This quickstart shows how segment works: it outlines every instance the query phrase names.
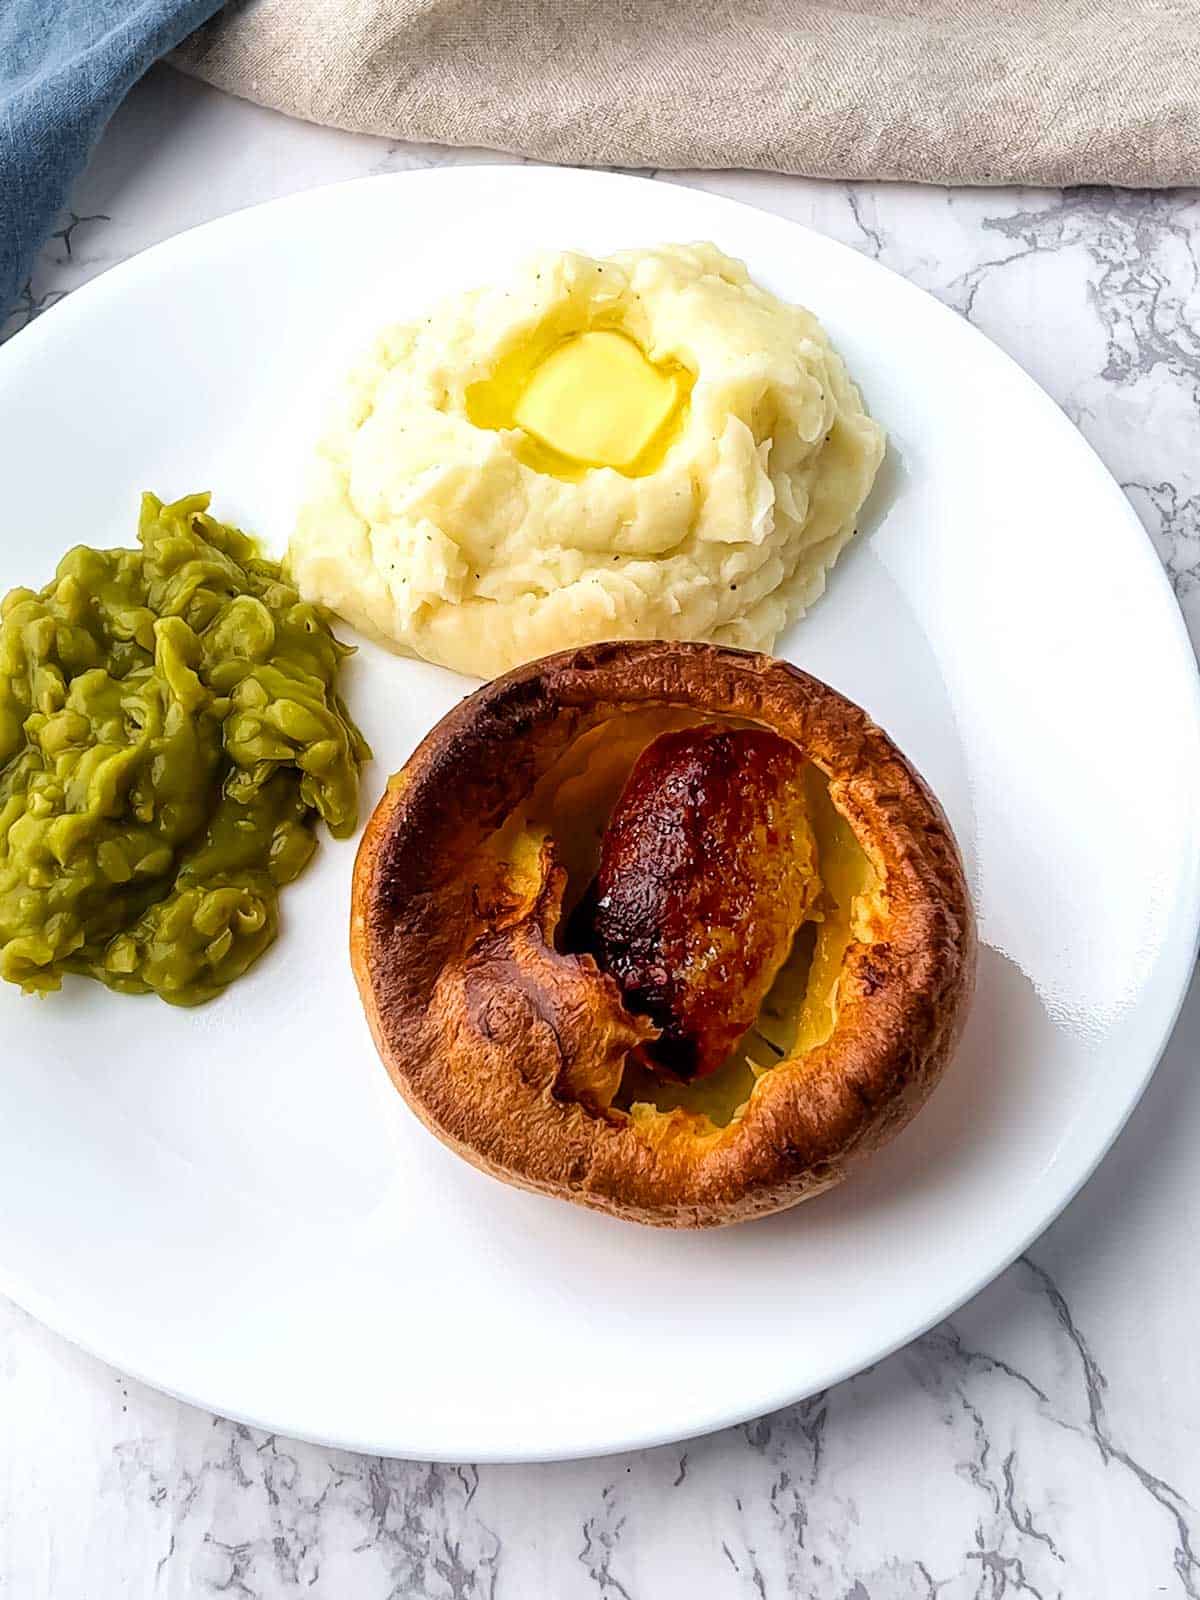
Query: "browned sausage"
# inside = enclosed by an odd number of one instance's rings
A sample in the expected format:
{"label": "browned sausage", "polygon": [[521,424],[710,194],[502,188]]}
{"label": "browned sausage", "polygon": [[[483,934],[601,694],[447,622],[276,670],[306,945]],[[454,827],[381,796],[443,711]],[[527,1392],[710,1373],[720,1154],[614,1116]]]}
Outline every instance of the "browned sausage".
{"label": "browned sausage", "polygon": [[661,1039],[643,1048],[647,1065],[686,1080],[715,1071],[755,1018],[819,885],[802,775],[805,757],[797,746],[769,731],[708,724],[661,735],[644,750],[634,765],[604,834],[599,870],[574,923],[572,944],[591,952],[601,967],[617,978],[629,1009],[646,1014],[663,1030]]}

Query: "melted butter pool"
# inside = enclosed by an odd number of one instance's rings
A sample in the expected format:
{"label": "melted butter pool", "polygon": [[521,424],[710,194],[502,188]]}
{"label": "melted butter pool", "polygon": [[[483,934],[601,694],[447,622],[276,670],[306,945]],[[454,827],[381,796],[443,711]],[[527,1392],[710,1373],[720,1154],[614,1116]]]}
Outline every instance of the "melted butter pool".
{"label": "melted butter pool", "polygon": [[570,334],[547,348],[525,347],[505,359],[488,379],[471,386],[466,395],[468,417],[476,427],[519,432],[518,454],[525,464],[549,475],[574,481],[590,470],[608,467],[627,476],[643,476],[655,470],[681,429],[694,376],[676,363],[652,363],[635,341],[617,329],[595,328]]}

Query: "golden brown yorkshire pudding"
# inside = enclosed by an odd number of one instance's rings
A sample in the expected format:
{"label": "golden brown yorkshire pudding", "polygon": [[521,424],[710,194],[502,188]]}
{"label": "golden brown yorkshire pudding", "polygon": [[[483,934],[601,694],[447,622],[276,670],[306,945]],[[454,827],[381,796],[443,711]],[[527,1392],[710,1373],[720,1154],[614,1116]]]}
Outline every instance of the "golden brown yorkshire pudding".
{"label": "golden brown yorkshire pudding", "polygon": [[975,973],[973,921],[960,858],[943,811],[907,760],[861,710],[817,679],[765,656],[692,643],[611,643],[560,653],[506,674],[463,701],[430,733],[389,787],[366,828],[354,872],[351,960],[377,1045],[395,1085],[432,1132],[477,1166],[506,1181],[646,1223],[681,1227],[722,1225],[782,1209],[828,1188],[912,1118],[945,1069],[960,1032]]}

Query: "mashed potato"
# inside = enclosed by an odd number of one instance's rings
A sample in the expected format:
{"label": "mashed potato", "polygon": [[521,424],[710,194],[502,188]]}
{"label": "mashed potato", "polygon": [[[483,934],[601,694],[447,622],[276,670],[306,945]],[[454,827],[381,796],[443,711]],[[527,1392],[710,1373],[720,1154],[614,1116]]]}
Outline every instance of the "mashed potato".
{"label": "mashed potato", "polygon": [[[321,445],[288,557],[299,589],[381,642],[471,675],[489,677],[557,649],[605,638],[698,639],[763,650],[822,593],[826,572],[850,536],[883,454],[884,441],[815,317],[754,285],[744,267],[708,244],[629,251],[600,261],[565,252],[535,257],[509,285],[459,294],[424,320],[391,328],[349,382],[331,431]],[[678,386],[679,404],[648,450],[618,470],[560,456],[513,420],[537,366],[574,337],[598,329],[620,332]]]}

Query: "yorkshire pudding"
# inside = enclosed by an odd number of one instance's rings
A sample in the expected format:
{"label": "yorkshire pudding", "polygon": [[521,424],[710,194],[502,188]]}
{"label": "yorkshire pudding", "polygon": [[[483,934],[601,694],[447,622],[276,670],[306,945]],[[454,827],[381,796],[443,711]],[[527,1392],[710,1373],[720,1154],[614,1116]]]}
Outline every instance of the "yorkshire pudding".
{"label": "yorkshire pudding", "polygon": [[[524,665],[466,698],[434,728],[391,784],[369,822],[354,869],[351,961],[377,1046],[396,1087],[428,1127],[469,1162],[509,1182],[645,1223],[679,1227],[719,1226],[780,1210],[825,1190],[908,1123],[951,1059],[974,983],[974,925],[959,852],[940,806],[907,760],[864,712],[817,679],[766,656],[693,643],[624,643],[593,645]],[[645,924],[685,873],[710,872],[732,909],[685,891],[688,937],[613,940],[626,902]],[[709,1030],[681,1056],[668,1011],[688,969],[716,953],[688,1003]],[[757,781],[766,797],[703,822],[690,853],[674,839],[692,811],[740,804]],[[756,993],[737,981],[737,962],[778,947]],[[722,757],[725,777],[706,790],[688,766]],[[696,943],[695,918],[710,914],[722,925]],[[769,889],[757,895],[744,879],[759,861]],[[620,962],[643,953],[640,988]],[[783,935],[759,926],[773,914],[790,920]],[[781,870],[779,854],[804,852],[796,871]],[[720,731],[759,733],[735,748]],[[722,1023],[719,981],[729,984],[729,1012]],[[659,807],[644,838],[638,817]],[[761,849],[736,845],[753,832]]]}

